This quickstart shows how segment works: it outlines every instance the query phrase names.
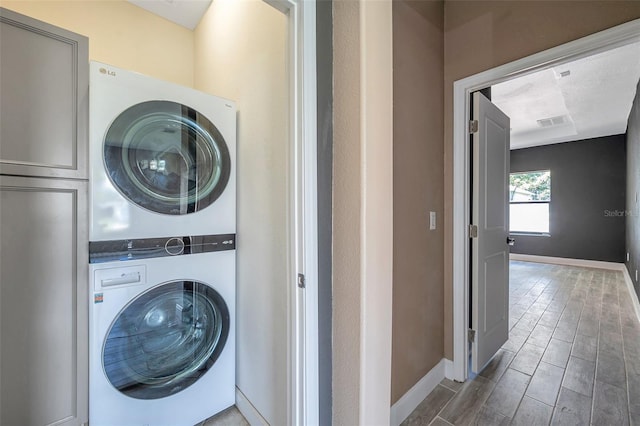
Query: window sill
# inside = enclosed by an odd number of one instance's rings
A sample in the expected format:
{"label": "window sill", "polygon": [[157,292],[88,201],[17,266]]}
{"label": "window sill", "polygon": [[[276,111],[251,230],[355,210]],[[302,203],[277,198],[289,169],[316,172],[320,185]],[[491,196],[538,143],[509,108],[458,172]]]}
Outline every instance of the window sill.
{"label": "window sill", "polygon": [[528,232],[510,232],[509,235],[512,236],[527,236],[546,237],[550,237],[551,235],[552,234],[548,233]]}

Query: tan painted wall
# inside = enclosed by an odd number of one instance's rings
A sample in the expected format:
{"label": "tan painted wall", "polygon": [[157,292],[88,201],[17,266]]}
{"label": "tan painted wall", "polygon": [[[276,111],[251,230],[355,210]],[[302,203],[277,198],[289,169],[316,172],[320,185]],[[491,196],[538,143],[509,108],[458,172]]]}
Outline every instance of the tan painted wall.
{"label": "tan painted wall", "polygon": [[334,80],[333,245],[333,423],[337,425],[387,425],[390,419],[392,314],[392,246],[388,243],[393,240],[393,162],[393,117],[392,4],[388,1],[333,1]]}
{"label": "tan painted wall", "polygon": [[333,145],[333,352],[333,396],[333,425],[359,425],[360,361],[360,330],[361,290],[360,229],[361,225],[360,170],[361,159],[360,144],[361,131],[359,118],[360,112],[360,61],[359,6],[357,1],[335,1],[333,5],[333,23],[334,103],[333,118],[334,122]]}
{"label": "tan painted wall", "polygon": [[640,2],[636,1],[446,1],[445,6],[445,55],[444,68],[445,74],[444,121],[445,219],[445,356],[451,360],[453,356],[452,327],[452,219],[453,149],[452,145],[453,125],[453,82],[460,79],[533,54],[640,17]]}
{"label": "tan painted wall", "polygon": [[[393,9],[394,110],[393,114],[394,188],[393,319],[392,366],[392,405],[444,357],[443,334],[444,224],[443,175],[443,75],[444,58],[443,41],[444,6],[442,1],[394,1]],[[429,211],[437,212],[437,230],[429,231]]]}
{"label": "tan painted wall", "polygon": [[215,0],[195,31],[195,88],[236,101],[238,112],[237,172],[237,354],[236,378],[238,387],[267,421],[273,425],[287,425],[287,264],[286,260],[287,224],[288,122],[287,25],[286,16],[261,0]]}
{"label": "tan painted wall", "polygon": [[62,1],[56,0],[23,0],[19,1],[1,0],[0,6],[89,37],[89,58],[95,60],[126,69],[135,71],[164,80],[191,87],[193,86],[194,60],[194,39],[193,32],[148,12],[123,0]]}
{"label": "tan painted wall", "polygon": [[362,201],[360,237],[361,280],[360,287],[361,292],[360,395],[360,421],[361,425],[386,426],[390,418],[392,337],[393,247],[388,243],[393,240],[393,25],[391,1],[367,1],[360,1],[360,52],[361,58],[360,76],[361,82],[360,105],[361,136],[359,141],[361,150],[360,195]]}

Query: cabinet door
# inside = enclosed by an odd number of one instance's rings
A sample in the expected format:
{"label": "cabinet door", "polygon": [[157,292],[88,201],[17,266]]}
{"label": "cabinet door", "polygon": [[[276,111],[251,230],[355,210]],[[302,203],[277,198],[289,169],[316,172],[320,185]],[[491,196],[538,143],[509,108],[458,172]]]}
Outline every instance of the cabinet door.
{"label": "cabinet door", "polygon": [[88,282],[86,181],[0,176],[0,425],[78,425],[88,421]]}
{"label": "cabinet door", "polygon": [[0,174],[52,177],[87,178],[88,112],[88,42],[87,38],[2,8],[0,9]]}

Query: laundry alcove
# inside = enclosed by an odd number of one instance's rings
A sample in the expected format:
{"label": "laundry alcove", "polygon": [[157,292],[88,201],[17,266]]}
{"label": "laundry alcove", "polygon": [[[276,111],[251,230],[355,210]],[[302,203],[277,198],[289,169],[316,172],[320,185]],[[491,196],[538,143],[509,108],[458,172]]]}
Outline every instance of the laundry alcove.
{"label": "laundry alcove", "polygon": [[236,101],[238,110],[237,199],[237,357],[236,382],[240,397],[249,401],[258,420],[276,424],[287,424],[287,399],[288,303],[287,282],[288,231],[289,101],[287,17],[263,1],[215,0],[193,32],[124,1],[35,1],[3,1],[3,7],[85,36],[89,38],[89,58]]}

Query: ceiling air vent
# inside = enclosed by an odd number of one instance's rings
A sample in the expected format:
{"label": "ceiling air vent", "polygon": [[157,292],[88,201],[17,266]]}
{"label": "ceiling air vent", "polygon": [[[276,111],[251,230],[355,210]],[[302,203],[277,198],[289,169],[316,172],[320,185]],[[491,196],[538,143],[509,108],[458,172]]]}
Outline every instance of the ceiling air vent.
{"label": "ceiling air vent", "polygon": [[537,120],[538,125],[543,128],[555,126],[559,125],[564,124],[567,122],[567,118],[566,114],[565,115],[553,117]]}

